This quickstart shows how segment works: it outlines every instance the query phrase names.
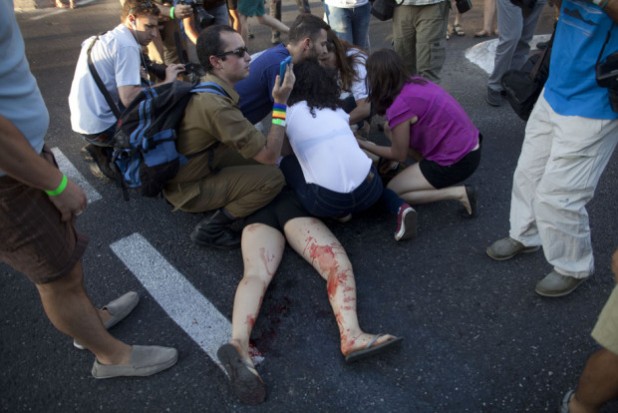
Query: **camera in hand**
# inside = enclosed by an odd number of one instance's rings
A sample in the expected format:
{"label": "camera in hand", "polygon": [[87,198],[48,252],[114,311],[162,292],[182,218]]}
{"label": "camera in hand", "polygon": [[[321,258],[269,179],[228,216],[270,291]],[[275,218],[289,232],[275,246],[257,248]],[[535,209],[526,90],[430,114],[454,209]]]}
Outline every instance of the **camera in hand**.
{"label": "camera in hand", "polygon": [[618,51],[608,56],[604,61],[597,64],[596,67],[596,81],[599,86],[608,89],[610,104],[613,111],[618,113]]}
{"label": "camera in hand", "polygon": [[195,19],[198,29],[203,29],[211,25],[215,22],[215,17],[206,11],[204,7],[204,0],[179,0],[178,4],[190,5],[192,7]]}

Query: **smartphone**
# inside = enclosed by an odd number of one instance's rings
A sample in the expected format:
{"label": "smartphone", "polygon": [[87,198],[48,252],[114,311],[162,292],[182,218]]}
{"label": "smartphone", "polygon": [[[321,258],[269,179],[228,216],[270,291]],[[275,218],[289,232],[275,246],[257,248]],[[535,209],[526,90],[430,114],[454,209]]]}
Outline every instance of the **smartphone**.
{"label": "smartphone", "polygon": [[282,85],[285,74],[287,66],[291,63],[292,57],[293,56],[289,56],[282,61],[281,60],[279,73],[280,81],[280,85],[281,83]]}

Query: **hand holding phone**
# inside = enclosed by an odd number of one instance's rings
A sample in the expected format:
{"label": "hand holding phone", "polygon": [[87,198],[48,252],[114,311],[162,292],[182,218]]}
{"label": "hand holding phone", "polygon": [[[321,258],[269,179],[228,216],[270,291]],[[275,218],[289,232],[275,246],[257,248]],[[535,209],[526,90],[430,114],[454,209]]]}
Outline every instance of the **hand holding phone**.
{"label": "hand holding phone", "polygon": [[280,86],[283,82],[284,78],[287,67],[291,62],[293,56],[289,56],[282,61],[281,60],[279,71],[279,76]]}

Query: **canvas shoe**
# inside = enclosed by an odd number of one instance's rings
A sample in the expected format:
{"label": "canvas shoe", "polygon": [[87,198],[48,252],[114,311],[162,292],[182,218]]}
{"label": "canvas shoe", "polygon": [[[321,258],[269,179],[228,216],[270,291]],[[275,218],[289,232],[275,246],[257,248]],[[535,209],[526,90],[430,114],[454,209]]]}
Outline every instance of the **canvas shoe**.
{"label": "canvas shoe", "polygon": [[497,107],[502,105],[502,95],[500,91],[494,90],[488,87],[487,89],[487,93],[485,97],[486,102],[491,106]]}
{"label": "canvas shoe", "polygon": [[534,246],[526,247],[520,242],[509,237],[506,237],[495,242],[490,246],[486,250],[487,255],[491,258],[498,261],[502,261],[510,259],[522,253],[531,253],[539,250],[540,246]]}
{"label": "canvas shoe", "polygon": [[569,276],[565,276],[554,271],[552,271],[536,284],[535,292],[540,295],[546,297],[553,297],[551,298],[566,296],[576,289],[581,283],[587,279],[587,277],[583,278],[576,278]]}
{"label": "canvas shoe", "polygon": [[177,362],[178,356],[177,349],[158,346],[145,346],[135,345],[131,347],[131,354],[129,364],[123,365],[104,365],[95,360],[92,370],[93,377],[100,379],[128,376],[147,376],[152,375],[169,368]]}
{"label": "canvas shoe", "polygon": [[409,204],[405,203],[399,207],[397,215],[397,225],[394,237],[396,241],[405,240],[410,239],[416,237],[417,233],[417,213]]}
{"label": "canvas shoe", "polygon": [[[112,301],[102,308],[108,311],[111,317],[104,323],[105,329],[110,329],[128,316],[137,305],[139,301],[139,296],[135,291],[131,291]],[[86,349],[76,340],[74,340],[73,345],[80,350]]]}

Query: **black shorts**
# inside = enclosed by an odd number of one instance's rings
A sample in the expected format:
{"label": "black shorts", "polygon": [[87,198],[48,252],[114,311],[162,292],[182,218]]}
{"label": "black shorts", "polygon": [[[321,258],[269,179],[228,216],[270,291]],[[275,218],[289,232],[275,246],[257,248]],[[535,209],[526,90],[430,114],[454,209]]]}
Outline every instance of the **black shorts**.
{"label": "black shorts", "polygon": [[473,174],[479,165],[481,157],[481,141],[479,138],[479,148],[470,152],[460,160],[454,164],[447,166],[440,165],[435,162],[424,159],[419,162],[421,172],[425,178],[434,188],[439,189],[445,188],[456,184],[463,181]]}
{"label": "black shorts", "polygon": [[285,225],[291,219],[302,217],[310,217],[311,215],[302,207],[293,190],[286,187],[282,191],[276,198],[267,205],[246,218],[245,219],[245,225],[260,223],[270,226],[282,232]]}

